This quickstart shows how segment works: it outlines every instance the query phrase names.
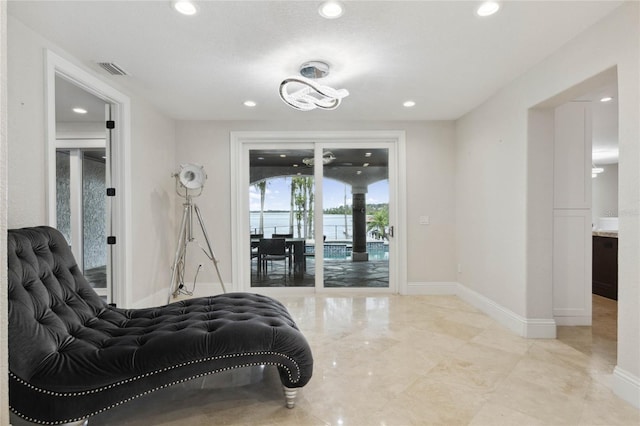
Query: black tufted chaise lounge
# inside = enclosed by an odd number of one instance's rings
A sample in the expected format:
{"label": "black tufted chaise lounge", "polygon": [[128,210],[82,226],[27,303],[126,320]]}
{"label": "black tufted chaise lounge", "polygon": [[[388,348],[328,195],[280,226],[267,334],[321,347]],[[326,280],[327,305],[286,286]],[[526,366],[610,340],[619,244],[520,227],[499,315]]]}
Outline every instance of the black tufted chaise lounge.
{"label": "black tufted chaise lounge", "polygon": [[313,362],[309,346],[284,306],[271,298],[255,294],[237,293],[187,300],[149,309],[121,309],[109,306],[94,292],[81,273],[62,234],[50,227],[38,227],[8,231],[9,363],[11,411],[24,419],[39,424],[58,424],[79,421],[150,392],[205,375],[237,368],[261,365],[276,365],[285,391],[287,407],[293,407],[296,391],[311,379]]}

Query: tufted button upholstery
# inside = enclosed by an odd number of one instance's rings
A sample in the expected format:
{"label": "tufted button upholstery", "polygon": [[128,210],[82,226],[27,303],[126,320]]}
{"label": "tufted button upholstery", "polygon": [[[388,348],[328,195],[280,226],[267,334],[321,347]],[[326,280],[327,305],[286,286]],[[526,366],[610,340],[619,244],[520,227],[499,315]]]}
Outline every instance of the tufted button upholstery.
{"label": "tufted button upholstery", "polygon": [[57,424],[87,417],[156,389],[214,372],[251,365],[277,365],[284,386],[290,388],[302,387],[311,379],[313,360],[309,346],[284,306],[273,299],[258,294],[238,293],[186,300],[159,307],[144,309],[120,309],[109,306],[94,292],[78,268],[64,237],[54,228],[40,227],[8,231],[10,406],[15,413],[34,423]]}

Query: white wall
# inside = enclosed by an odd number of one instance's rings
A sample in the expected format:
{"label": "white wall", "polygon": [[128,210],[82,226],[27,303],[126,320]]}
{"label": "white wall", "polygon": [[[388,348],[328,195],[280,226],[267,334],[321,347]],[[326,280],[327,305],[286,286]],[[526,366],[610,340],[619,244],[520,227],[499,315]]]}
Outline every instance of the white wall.
{"label": "white wall", "polygon": [[598,165],[605,170],[596,177],[592,179],[592,222],[597,226],[598,222],[598,218],[605,217],[618,217],[618,164]]}
{"label": "white wall", "polygon": [[[195,162],[204,165],[208,178],[204,193],[197,201],[202,212],[213,247],[218,258],[223,279],[227,283],[233,280],[231,276],[231,219],[229,214],[231,207],[230,178],[234,165],[229,164],[230,152],[229,140],[231,131],[275,131],[300,130],[311,131],[334,130],[406,130],[407,183],[408,267],[407,278],[410,283],[443,282],[456,281],[455,268],[454,175],[454,131],[452,122],[329,122],[203,121],[181,121],[177,123],[177,163]],[[210,269],[202,272],[199,281],[206,282],[217,282]],[[419,215],[430,215],[430,226],[418,225]]]}
{"label": "white wall", "polygon": [[[549,180],[545,177],[544,158],[550,159],[548,143],[534,143],[534,137],[546,137],[538,131],[529,131],[528,119],[548,121],[543,112],[539,115],[530,108],[613,66],[617,66],[619,99],[620,183],[620,250],[619,269],[620,287],[618,345],[618,371],[629,373],[629,388],[637,390],[640,374],[640,296],[637,284],[640,280],[639,258],[640,254],[640,156],[638,120],[639,91],[638,80],[639,22],[640,12],[637,2],[627,2],[610,15],[568,43],[558,51],[517,79],[457,122],[457,195],[458,257],[464,268],[459,282],[525,318],[550,318],[552,306],[550,295],[549,274],[529,274],[528,267],[548,270],[550,259],[538,248],[532,250],[526,239],[535,237],[534,231],[548,221],[549,210],[540,212],[540,206],[549,206]],[[547,279],[542,282],[531,282],[533,276]]]}
{"label": "white wall", "polygon": [[131,115],[132,213],[132,251],[131,258],[133,282],[129,284],[131,305],[150,304],[145,298],[168,286],[169,266],[176,233],[172,214],[175,204],[173,181],[170,176],[175,164],[175,122],[158,112],[145,101],[121,88],[116,83],[88,69],[59,47],[52,44],[14,18],[8,17],[8,130],[10,137],[8,147],[9,176],[8,181],[9,202],[8,223],[9,229],[47,224],[45,181],[45,126],[44,87],[45,83],[44,60],[44,49],[48,48],[73,63],[81,67],[131,97]]}

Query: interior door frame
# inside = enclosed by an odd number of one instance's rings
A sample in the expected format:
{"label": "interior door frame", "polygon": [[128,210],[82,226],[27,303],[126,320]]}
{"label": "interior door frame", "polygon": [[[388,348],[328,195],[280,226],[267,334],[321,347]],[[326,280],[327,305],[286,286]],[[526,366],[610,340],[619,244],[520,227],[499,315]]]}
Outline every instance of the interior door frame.
{"label": "interior door frame", "polygon": [[110,104],[112,109],[112,119],[116,122],[116,126],[111,132],[111,140],[110,159],[112,169],[110,186],[117,189],[116,197],[112,200],[111,215],[111,235],[117,236],[117,245],[110,256],[112,276],[112,302],[125,307],[130,305],[132,289],[126,284],[132,282],[132,261],[128,255],[131,251],[131,109],[130,98],[106,83],[91,73],[45,48],[45,125],[46,157],[45,161],[47,225],[56,227],[56,147],[55,92],[55,77],[59,76]]}
{"label": "interior door frame", "polygon": [[[406,156],[405,132],[396,130],[379,130],[374,131],[230,131],[230,163],[236,165],[235,172],[231,174],[231,197],[232,267],[233,281],[232,286],[235,291],[252,291],[250,272],[246,262],[249,253],[248,204],[247,190],[248,186],[249,165],[248,156],[244,154],[249,146],[315,143],[316,147],[316,156],[321,156],[321,149],[328,145],[342,144],[347,147],[360,146],[365,147],[370,144],[390,143],[395,154],[389,153],[389,174],[390,182],[395,182],[394,187],[389,189],[394,198],[390,200],[390,222],[394,227],[394,248],[389,270],[389,287],[384,289],[366,288],[348,289],[348,291],[373,293],[378,292],[406,294],[407,280],[406,195]],[[316,292],[347,291],[343,288],[337,289],[318,286],[311,288],[297,287],[277,288],[270,288],[269,292],[286,294]],[[316,197],[322,197],[322,184],[316,187]],[[321,175],[319,170],[315,170],[316,178]]]}

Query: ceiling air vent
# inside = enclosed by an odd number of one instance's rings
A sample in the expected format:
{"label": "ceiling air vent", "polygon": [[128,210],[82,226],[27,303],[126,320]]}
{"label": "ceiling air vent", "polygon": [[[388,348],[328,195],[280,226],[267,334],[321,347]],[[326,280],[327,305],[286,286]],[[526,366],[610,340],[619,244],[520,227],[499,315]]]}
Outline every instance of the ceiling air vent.
{"label": "ceiling air vent", "polygon": [[119,75],[124,76],[129,74],[118,65],[112,62],[98,62],[97,64],[102,68],[112,75]]}

